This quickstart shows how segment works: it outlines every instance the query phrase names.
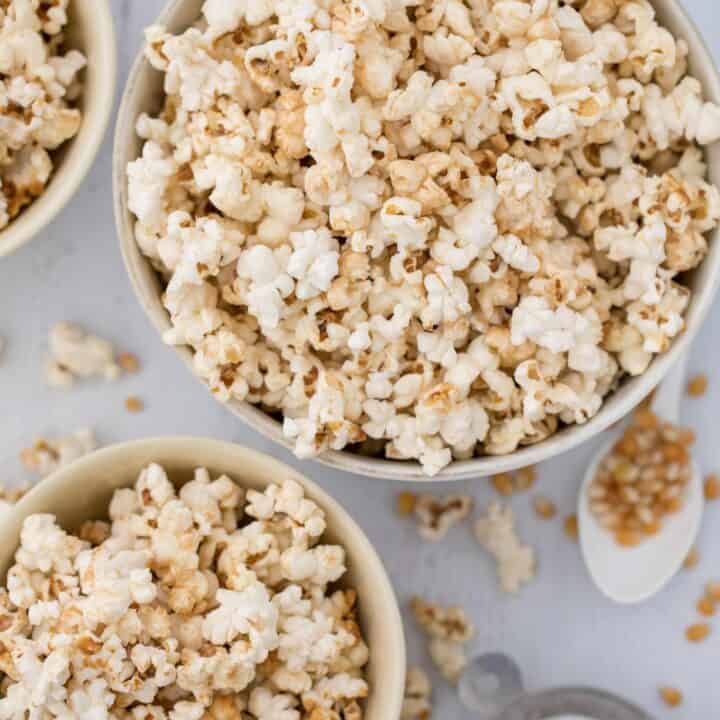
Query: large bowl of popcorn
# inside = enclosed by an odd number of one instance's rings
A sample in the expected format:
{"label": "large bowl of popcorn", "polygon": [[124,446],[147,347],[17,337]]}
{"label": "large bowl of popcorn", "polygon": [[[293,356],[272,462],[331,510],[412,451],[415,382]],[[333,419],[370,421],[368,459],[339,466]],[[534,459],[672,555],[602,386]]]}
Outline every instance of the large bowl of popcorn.
{"label": "large bowl of popcorn", "polygon": [[102,142],[113,105],[116,82],[116,54],[113,21],[108,0],[54,0],[50,2],[23,0],[5,0],[0,6],[0,256],[10,253],[40,232],[70,200],[89,170]]}
{"label": "large bowl of popcorn", "polygon": [[6,653],[2,662],[4,681],[0,714],[16,718],[44,711],[59,716],[80,716],[90,706],[96,714],[110,708],[113,717],[182,720],[255,718],[377,720],[398,720],[405,679],[404,638],[399,610],[383,565],[361,529],[342,508],[313,483],[274,459],[231,444],[191,438],[164,438],[117,445],[87,456],[44,480],[2,519],[0,565],[5,582],[0,590],[0,621]]}
{"label": "large bowl of popcorn", "polygon": [[116,216],[125,260],[136,293],[155,326],[217,398],[258,431],[304,456],[362,475],[418,480],[429,475],[449,479],[487,475],[530,465],[579,445],[628,413],[657,384],[698,331],[717,289],[720,158],[720,81],[702,39],[677,2],[636,0],[384,2],[305,3],[271,0],[252,5],[212,0],[175,0],[146,33],[147,46],[131,73],[120,114],[115,147]]}

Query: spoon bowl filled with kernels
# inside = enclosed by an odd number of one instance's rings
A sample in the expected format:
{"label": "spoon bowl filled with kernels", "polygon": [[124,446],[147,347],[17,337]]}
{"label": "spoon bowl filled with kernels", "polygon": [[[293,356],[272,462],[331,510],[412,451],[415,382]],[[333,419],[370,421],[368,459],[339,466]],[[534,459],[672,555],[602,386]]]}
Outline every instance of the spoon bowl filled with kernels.
{"label": "spoon bowl filled with kernels", "polygon": [[[296,717],[396,720],[399,716],[405,677],[404,640],[399,610],[384,567],[364,534],[346,512],[312,482],[272,458],[231,444],[191,438],[168,438],[133,442],[104,449],[82,459],[46,478],[5,515],[0,531],[0,570],[6,579],[0,591],[0,632],[4,649],[1,716],[18,717],[46,709],[59,716],[81,713],[80,707],[112,708],[113,717],[144,717],[195,720],[208,716],[239,720],[248,712],[254,717]],[[40,671],[47,682],[36,683]]]}
{"label": "spoon bowl filled with kernels", "polygon": [[580,493],[578,510],[579,534],[584,559],[593,580],[605,595],[616,602],[626,604],[643,602],[661,590],[680,570],[690,553],[699,531],[704,507],[705,491],[702,476],[691,455],[695,433],[678,425],[680,402],[684,385],[686,363],[684,357],[665,379],[650,404],[638,409],[619,439],[614,438],[589,465]]}
{"label": "spoon bowl filled with kernels", "polygon": [[404,6],[381,2],[371,13],[364,3],[309,4],[300,14],[293,3],[271,1],[231,10],[220,0],[173,0],[146,34],[146,46],[128,80],[115,139],[114,176],[117,226],[132,285],[154,325],[217,399],[260,432],[299,454],[357,474],[403,480],[473,478],[526,467],[573,448],[623,418],[657,385],[697,332],[712,302],[720,276],[720,244],[716,240],[720,209],[720,81],[702,40],[676,0],[488,2],[475,11],[460,1]]}
{"label": "spoon bowl filled with kernels", "polygon": [[70,200],[90,169],[102,142],[113,107],[116,82],[116,46],[109,0],[61,0],[50,3],[29,3],[24,0],[6,0],[0,8],[0,174],[0,256],[10,253],[37,235]]}

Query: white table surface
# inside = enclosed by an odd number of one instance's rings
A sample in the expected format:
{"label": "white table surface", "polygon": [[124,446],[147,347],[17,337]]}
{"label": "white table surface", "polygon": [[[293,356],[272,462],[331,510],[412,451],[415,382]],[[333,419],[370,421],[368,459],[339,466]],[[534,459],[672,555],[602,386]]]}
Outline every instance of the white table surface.
{"label": "white table surface", "polygon": [[[0,333],[8,342],[0,368],[0,405],[3,427],[0,437],[1,476],[8,484],[28,479],[17,453],[39,435],[65,434],[84,426],[92,426],[103,444],[156,435],[187,434],[231,440],[268,452],[315,478],[353,513],[383,557],[403,607],[414,592],[436,601],[464,606],[478,627],[472,651],[502,650],[518,658],[531,689],[568,684],[599,686],[627,696],[658,718],[709,720],[720,717],[720,616],[715,623],[715,634],[703,645],[691,646],[684,639],[684,626],[697,620],[694,606],[707,579],[720,579],[720,503],[707,511],[700,544],[700,567],[682,573],[660,596],[639,608],[614,607],[595,590],[585,572],[578,549],[564,537],[560,519],[544,524],[532,514],[529,494],[514,497],[521,536],[538,548],[538,578],[517,597],[506,597],[497,587],[493,564],[473,538],[468,525],[456,529],[440,545],[420,542],[411,523],[395,517],[392,504],[399,485],[330,471],[312,462],[300,462],[247,428],[216,403],[157,336],[133,296],[122,263],[113,225],[110,172],[112,135],[109,131],[99,158],[79,193],[49,229],[0,265]],[[69,391],[54,391],[44,386],[42,368],[48,327],[60,320],[78,321],[141,357],[142,373],[115,383],[84,383]],[[720,399],[720,372],[716,371],[720,339],[720,307],[711,316],[695,346],[690,368],[709,373],[712,388],[705,398],[685,402],[684,417],[699,434],[699,459],[705,472],[720,468],[717,416],[710,410]],[[142,28],[155,19],[163,0],[112,0],[119,44],[120,93],[131,61],[140,46]],[[579,479],[596,443],[541,466],[538,491],[555,499],[563,516],[573,511]],[[720,15],[714,0],[686,0],[686,4],[709,41],[720,34]],[[467,718],[453,691],[433,672],[436,718],[443,720]],[[431,668],[425,645],[406,613],[406,630],[409,661]],[[683,708],[668,712],[657,698],[657,687],[664,683],[680,686],[687,696]],[[455,490],[473,494],[481,507],[494,496],[485,480],[435,488],[436,492]],[[124,398],[137,393],[147,404],[145,412],[133,416],[124,410]]]}

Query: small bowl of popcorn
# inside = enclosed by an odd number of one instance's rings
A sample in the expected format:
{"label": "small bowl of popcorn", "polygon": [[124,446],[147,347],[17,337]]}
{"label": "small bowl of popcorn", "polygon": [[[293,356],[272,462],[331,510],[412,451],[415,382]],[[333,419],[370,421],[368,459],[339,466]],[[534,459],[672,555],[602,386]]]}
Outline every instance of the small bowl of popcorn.
{"label": "small bowl of popcorn", "polygon": [[360,528],[339,505],[313,483],[270,457],[230,444],[190,438],[169,438],[131,442],[96,452],[46,478],[7,513],[0,528],[0,566],[6,579],[0,591],[0,630],[5,650],[0,715],[15,718],[45,710],[74,717],[88,707],[111,711],[115,717],[179,720],[266,718],[334,720],[396,720],[400,714],[405,674],[404,639],[398,606],[382,563]]}
{"label": "small bowl of popcorn", "polygon": [[116,80],[116,54],[113,21],[108,0],[54,0],[50,2],[29,2],[25,0],[5,0],[0,6],[0,256],[8,254],[30,240],[48,224],[70,200],[89,170],[102,142],[113,105]]}
{"label": "small bowl of popcorn", "polygon": [[720,191],[720,81],[701,37],[674,0],[547,0],[427,3],[310,3],[302,8],[272,0],[242,7],[215,0],[174,0],[146,34],[146,47],[131,73],[119,117],[114,162],[116,217],[125,261],[136,293],[156,327],[218,399],[261,433],[305,456],[354,473],[405,480],[474,478],[528,466],[572,448],[622,418],[653,389],[697,332],[714,297],[720,275]]}

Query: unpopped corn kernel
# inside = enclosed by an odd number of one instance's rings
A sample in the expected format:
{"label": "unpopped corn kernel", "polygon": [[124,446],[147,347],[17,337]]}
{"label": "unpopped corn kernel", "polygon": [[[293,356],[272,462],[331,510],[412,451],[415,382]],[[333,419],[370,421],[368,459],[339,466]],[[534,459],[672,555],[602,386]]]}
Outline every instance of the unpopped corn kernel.
{"label": "unpopped corn kernel", "polygon": [[698,601],[697,605],[697,609],[700,614],[707,617],[710,617],[716,614],[716,610],[717,610],[715,601],[711,598],[704,596]]}
{"label": "unpopped corn kernel", "polygon": [[491,482],[495,490],[501,495],[507,497],[513,494],[515,488],[514,487],[513,478],[511,474],[507,473],[502,473],[492,476]]}
{"label": "unpopped corn kernel", "polygon": [[520,469],[516,472],[514,480],[514,486],[516,491],[526,491],[534,486],[537,480],[537,470],[532,466]]}
{"label": "unpopped corn kernel", "polygon": [[577,516],[573,514],[574,515],[567,516],[564,521],[564,530],[567,537],[573,541],[577,542],[579,534],[578,531],[578,521]]}
{"label": "unpopped corn kernel", "polygon": [[411,515],[414,511],[417,503],[418,498],[416,494],[405,491],[398,494],[396,500],[396,512],[402,517]]}
{"label": "unpopped corn kernel", "polygon": [[137,413],[141,412],[144,408],[144,404],[142,400],[135,396],[129,396],[125,401],[125,406],[128,412],[133,413]]}
{"label": "unpopped corn kernel", "polygon": [[680,706],[683,701],[683,695],[681,691],[676,688],[669,686],[664,686],[659,688],[659,693],[662,700],[668,707],[674,708]]}
{"label": "unpopped corn kernel", "polygon": [[720,477],[714,473],[706,477],[704,483],[704,496],[707,501],[714,501],[720,498]]}
{"label": "unpopped corn kernel", "polygon": [[687,627],[685,633],[687,640],[692,643],[699,643],[704,641],[711,633],[711,626],[707,623],[697,623]]}
{"label": "unpopped corn kernel", "polygon": [[706,589],[706,595],[714,601],[720,604],[720,581],[715,581],[707,584]]}
{"label": "unpopped corn kernel", "polygon": [[693,569],[698,565],[699,561],[699,553],[696,547],[694,545],[688,553],[682,566],[686,569]]}
{"label": "unpopped corn kernel", "polygon": [[140,369],[140,362],[137,356],[128,352],[123,352],[118,355],[117,360],[118,365],[127,373],[132,374],[138,373]]}
{"label": "unpopped corn kernel", "polygon": [[691,397],[695,398],[703,396],[707,392],[708,384],[708,379],[706,375],[702,374],[698,374],[690,379],[688,382],[687,391],[690,396]]}
{"label": "unpopped corn kernel", "polygon": [[557,515],[557,508],[554,502],[545,496],[536,496],[533,500],[533,507],[537,515],[544,520],[551,520]]}

